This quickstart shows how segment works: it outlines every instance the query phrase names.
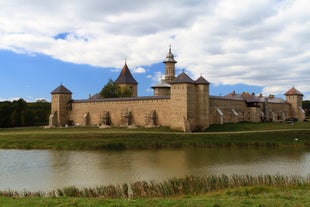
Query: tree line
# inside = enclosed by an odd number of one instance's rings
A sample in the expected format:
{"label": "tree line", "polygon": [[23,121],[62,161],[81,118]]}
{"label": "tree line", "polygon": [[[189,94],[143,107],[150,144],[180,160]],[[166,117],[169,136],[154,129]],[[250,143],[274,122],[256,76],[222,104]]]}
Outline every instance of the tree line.
{"label": "tree line", "polygon": [[30,126],[34,126],[47,125],[48,123],[50,113],[51,109],[51,104],[45,100],[39,100],[35,102],[27,102],[22,99],[11,101],[6,101],[0,102],[0,128],[19,127]]}

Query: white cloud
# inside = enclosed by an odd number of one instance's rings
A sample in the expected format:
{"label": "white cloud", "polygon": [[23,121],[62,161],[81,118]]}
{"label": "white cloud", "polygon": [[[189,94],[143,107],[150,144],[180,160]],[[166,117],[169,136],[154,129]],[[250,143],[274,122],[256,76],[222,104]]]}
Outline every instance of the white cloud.
{"label": "white cloud", "polygon": [[146,77],[152,80],[152,86],[158,84],[163,78],[164,80],[165,75],[160,71],[157,71],[155,72],[151,75],[149,75]]}
{"label": "white cloud", "polygon": [[139,73],[137,74],[146,73],[146,70],[142,67],[135,67],[137,68],[133,68],[132,71],[134,73]]}
{"label": "white cloud", "polygon": [[[221,0],[215,1],[201,0],[141,1],[101,0],[49,1],[31,0],[27,1],[11,0],[0,2],[1,11],[0,16],[0,49],[4,49],[31,54],[41,53],[64,61],[88,64],[96,66],[118,68],[125,58],[129,59],[131,67],[138,72],[144,72],[141,67],[162,61],[168,51],[168,45],[172,43],[172,49],[178,62],[177,67],[184,68],[196,77],[202,74],[210,81],[215,84],[232,84],[241,83],[262,86],[266,93],[272,92],[283,93],[293,85],[304,93],[306,98],[310,96],[309,82],[310,78],[309,70],[310,66],[309,40],[310,32],[310,5],[308,0],[288,1],[252,0],[237,1],[233,0]],[[69,34],[64,38],[54,38],[59,34]]]}

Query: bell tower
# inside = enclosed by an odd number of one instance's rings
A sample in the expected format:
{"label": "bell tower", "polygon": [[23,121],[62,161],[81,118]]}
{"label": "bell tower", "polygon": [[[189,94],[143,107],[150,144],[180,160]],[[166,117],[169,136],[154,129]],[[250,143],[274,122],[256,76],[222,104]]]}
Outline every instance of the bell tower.
{"label": "bell tower", "polygon": [[171,83],[176,77],[175,76],[175,65],[177,62],[176,60],[175,62],[174,56],[171,51],[171,45],[169,48],[169,51],[164,62],[163,62],[165,65],[165,80],[167,83]]}

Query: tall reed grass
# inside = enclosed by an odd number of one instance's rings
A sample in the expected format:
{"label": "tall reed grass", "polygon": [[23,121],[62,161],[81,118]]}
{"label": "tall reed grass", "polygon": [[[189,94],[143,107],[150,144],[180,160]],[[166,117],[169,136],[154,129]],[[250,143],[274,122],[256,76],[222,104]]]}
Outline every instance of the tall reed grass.
{"label": "tall reed grass", "polygon": [[282,187],[305,186],[310,186],[310,176],[306,177],[296,176],[286,176],[278,174],[274,175],[260,175],[256,176],[248,175],[235,175],[229,176],[225,175],[217,176],[209,176],[203,177],[189,176],[182,178],[172,178],[162,182],[152,181],[138,181],[131,184],[101,186],[94,188],[83,188],[81,189],[74,186],[70,186],[65,188],[50,192],[22,192],[7,190],[9,191],[0,191],[0,196],[7,197],[100,197],[110,199],[121,198],[132,199],[141,198],[150,198],[157,197],[162,198],[189,195],[195,195],[204,194],[209,192],[213,192],[225,189],[250,186],[265,186]]}

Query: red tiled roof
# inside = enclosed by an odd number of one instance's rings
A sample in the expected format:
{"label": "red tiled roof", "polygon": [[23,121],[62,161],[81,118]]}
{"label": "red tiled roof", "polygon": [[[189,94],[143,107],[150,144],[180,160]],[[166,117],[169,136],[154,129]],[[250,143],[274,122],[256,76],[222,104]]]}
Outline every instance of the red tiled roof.
{"label": "red tiled roof", "polygon": [[291,89],[287,91],[284,95],[298,95],[303,96],[303,94],[299,91],[293,87]]}

